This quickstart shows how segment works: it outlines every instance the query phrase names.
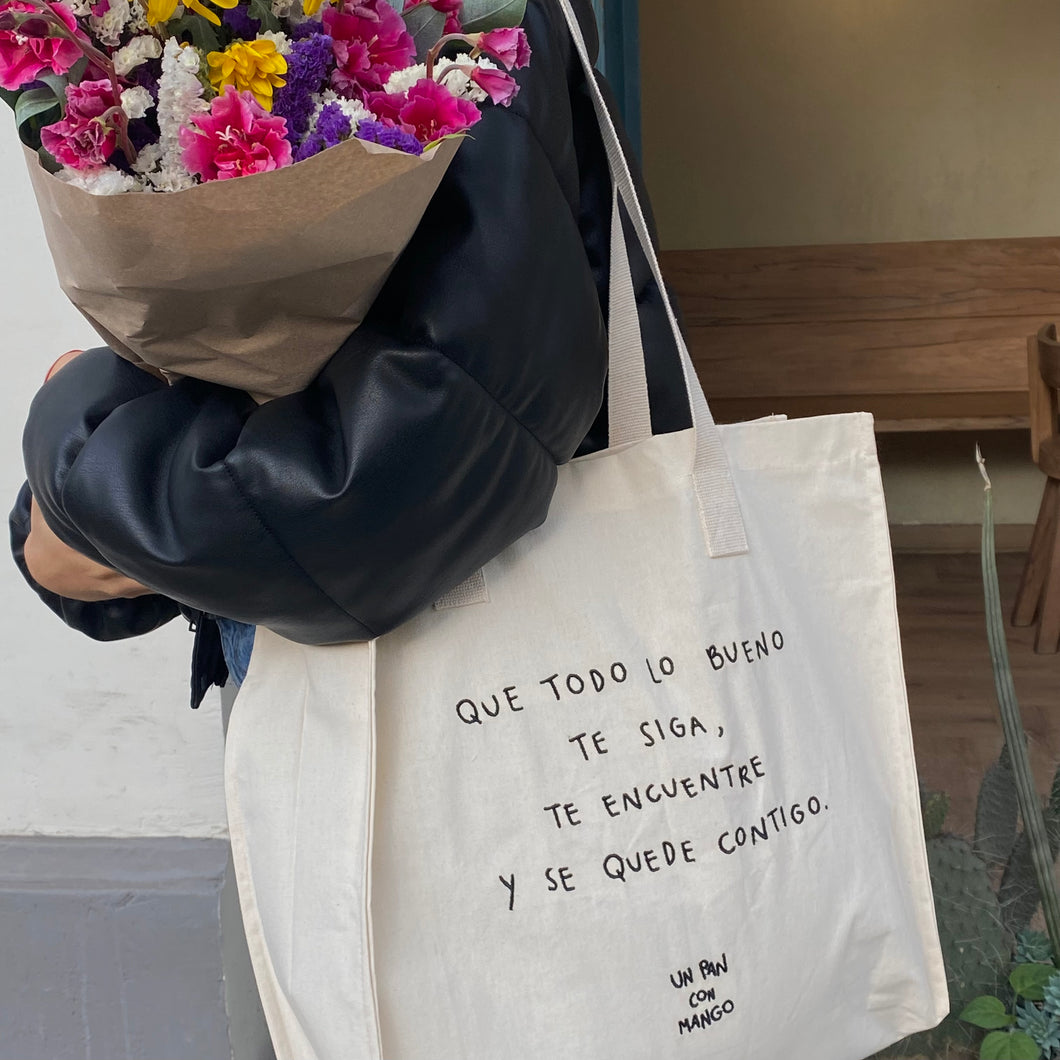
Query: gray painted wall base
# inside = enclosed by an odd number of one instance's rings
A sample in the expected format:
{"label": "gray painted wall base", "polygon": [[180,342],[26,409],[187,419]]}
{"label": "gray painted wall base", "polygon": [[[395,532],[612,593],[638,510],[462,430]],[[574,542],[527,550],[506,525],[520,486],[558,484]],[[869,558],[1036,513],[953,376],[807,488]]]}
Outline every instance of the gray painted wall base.
{"label": "gray painted wall base", "polygon": [[0,1060],[274,1060],[249,965],[225,841],[172,838],[94,839],[0,837]]}

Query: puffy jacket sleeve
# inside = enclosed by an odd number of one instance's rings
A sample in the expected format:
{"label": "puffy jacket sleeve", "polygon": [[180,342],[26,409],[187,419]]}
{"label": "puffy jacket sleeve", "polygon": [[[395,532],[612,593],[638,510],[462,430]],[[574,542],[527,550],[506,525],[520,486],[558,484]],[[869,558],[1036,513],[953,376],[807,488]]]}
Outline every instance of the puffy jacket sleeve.
{"label": "puffy jacket sleeve", "polygon": [[573,140],[599,131],[574,124],[571,101],[579,77],[555,6],[532,0],[525,23],[535,55],[512,109],[488,108],[455,158],[419,227],[368,317],[306,390],[257,407],[243,393],[189,379],[165,388],[104,348],[79,357],[41,389],[31,408],[23,443],[30,486],[51,528],[68,544],[189,607],[272,628],[297,642],[332,643],[380,636],[413,615],[546,518],[558,466],[572,456],[600,409],[606,370],[606,339],[598,289],[579,226],[584,182]]}

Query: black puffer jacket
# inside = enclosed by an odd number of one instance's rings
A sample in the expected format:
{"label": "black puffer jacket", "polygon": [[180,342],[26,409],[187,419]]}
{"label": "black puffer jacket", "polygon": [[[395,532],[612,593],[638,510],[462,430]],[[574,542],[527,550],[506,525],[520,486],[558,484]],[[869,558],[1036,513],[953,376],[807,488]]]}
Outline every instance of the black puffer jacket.
{"label": "black puffer jacket", "polygon": [[[524,22],[534,55],[511,109],[487,108],[471,139],[463,144],[414,236],[366,320],[305,391],[258,407],[242,392],[188,379],[168,388],[105,349],[88,351],[43,387],[32,405],[23,441],[29,484],[50,526],[66,544],[157,590],[158,596],[84,605],[35,589],[66,622],[101,640],[144,633],[176,615],[179,606],[267,626],[296,641],[319,644],[369,639],[402,623],[546,518],[559,464],[607,437],[600,411],[605,385],[610,181],[598,125],[576,53],[555,0],[530,0]],[[627,226],[658,431],[688,425],[680,373],[657,288]],[[14,554],[28,580],[21,553],[27,530],[29,490],[23,490],[11,520]],[[593,55],[597,34],[588,0],[575,1]]]}

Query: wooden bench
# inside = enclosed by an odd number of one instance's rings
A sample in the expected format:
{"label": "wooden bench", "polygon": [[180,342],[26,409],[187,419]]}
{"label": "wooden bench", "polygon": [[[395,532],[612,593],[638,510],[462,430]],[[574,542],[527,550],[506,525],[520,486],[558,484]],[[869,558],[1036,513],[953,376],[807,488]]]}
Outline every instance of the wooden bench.
{"label": "wooden bench", "polygon": [[857,410],[873,412],[879,431],[1026,428],[1028,421],[1026,342],[1043,322],[1060,319],[1060,237],[855,245],[672,251],[662,254],[663,272],[680,299],[692,356],[717,420],[727,422],[776,413],[798,416]]}

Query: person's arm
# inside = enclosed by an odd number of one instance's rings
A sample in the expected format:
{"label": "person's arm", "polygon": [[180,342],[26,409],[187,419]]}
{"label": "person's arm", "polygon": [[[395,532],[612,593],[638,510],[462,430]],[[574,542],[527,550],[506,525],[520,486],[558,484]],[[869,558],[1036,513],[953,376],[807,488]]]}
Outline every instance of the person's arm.
{"label": "person's arm", "polygon": [[380,635],[413,615],[545,518],[559,464],[571,457],[601,406],[606,365],[606,341],[599,299],[579,228],[581,176],[573,149],[566,52],[547,5],[531,3],[525,22],[536,54],[515,107],[489,109],[460,150],[421,224],[365,322],[306,390],[257,408],[245,394],[188,379],[166,389],[104,349],[84,354],[41,391],[32,408],[23,443],[30,483],[48,523],[63,543],[176,601],[204,611],[268,626],[293,639],[323,644]]}
{"label": "person's arm", "polygon": [[[245,394],[188,380],[167,389],[106,351],[93,351],[38,396],[27,427],[25,449],[29,475],[49,523],[65,544],[190,607],[268,625],[294,639],[320,643],[368,637],[394,628],[544,519],[558,465],[573,455],[602,403],[606,348],[601,302],[606,306],[606,238],[610,183],[594,114],[586,111],[581,71],[554,7],[531,0],[525,24],[536,54],[512,109],[489,109],[459,153],[414,237],[368,317],[308,390],[257,408]],[[653,292],[635,277],[638,299],[650,300]]]}
{"label": "person's arm", "polygon": [[12,552],[16,565],[27,582],[43,602],[68,625],[97,640],[108,641],[141,635],[153,631],[179,614],[179,609],[175,602],[158,595],[141,596],[134,599],[125,597],[88,602],[73,599],[45,589],[31,575],[25,561],[25,544],[30,535],[31,501],[30,489],[26,484],[20,493],[9,519]]}

